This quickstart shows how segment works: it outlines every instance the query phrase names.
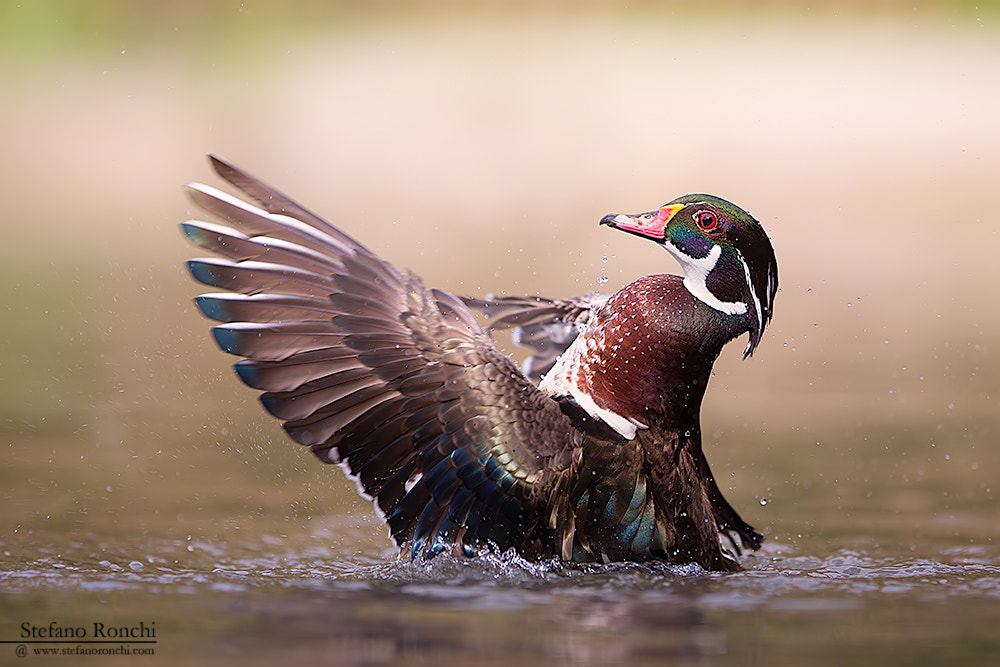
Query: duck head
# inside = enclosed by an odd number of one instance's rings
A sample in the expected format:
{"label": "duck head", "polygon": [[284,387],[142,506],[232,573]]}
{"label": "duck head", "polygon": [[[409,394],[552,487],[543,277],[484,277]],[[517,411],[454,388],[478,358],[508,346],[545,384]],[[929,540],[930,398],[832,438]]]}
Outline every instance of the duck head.
{"label": "duck head", "polygon": [[747,212],[732,203],[710,195],[693,194],[680,197],[651,212],[635,215],[613,214],[604,217],[600,223],[655,241],[670,252],[680,263],[684,273],[684,286],[695,297],[713,309],[732,316],[745,318],[750,335],[744,356],[751,355],[759,342],[764,329],[770,319],[778,284],[776,260],[770,241],[760,224]]}

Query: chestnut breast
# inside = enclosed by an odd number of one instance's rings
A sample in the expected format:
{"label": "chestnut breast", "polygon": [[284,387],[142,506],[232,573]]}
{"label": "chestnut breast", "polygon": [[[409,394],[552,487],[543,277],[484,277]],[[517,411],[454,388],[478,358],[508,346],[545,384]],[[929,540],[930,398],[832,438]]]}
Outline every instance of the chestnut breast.
{"label": "chestnut breast", "polygon": [[624,287],[607,301],[586,333],[589,351],[580,380],[584,390],[593,397],[597,404],[622,416],[650,426],[655,422],[666,422],[667,426],[677,425],[684,413],[697,413],[713,363],[723,345],[738,334],[732,319],[700,302],[683,286],[682,277],[671,275],[654,275],[642,278]]}

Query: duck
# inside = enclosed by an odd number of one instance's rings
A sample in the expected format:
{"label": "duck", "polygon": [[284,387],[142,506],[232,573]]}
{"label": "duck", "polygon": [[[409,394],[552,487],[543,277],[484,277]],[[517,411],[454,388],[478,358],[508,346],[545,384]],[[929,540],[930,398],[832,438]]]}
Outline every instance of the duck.
{"label": "duck", "polygon": [[[446,553],[469,559],[487,551],[576,563],[655,562],[729,572],[740,570],[743,553],[759,549],[763,539],[723,497],[702,449],[701,406],[715,361],[726,344],[746,333],[745,358],[753,354],[772,315],[778,284],[774,250],[762,226],[746,211],[716,196],[690,193],[642,215],[610,214],[599,224],[660,245],[679,263],[683,273],[642,276],[611,295],[596,293],[556,300],[537,296],[463,297],[428,287],[416,273],[397,269],[357,240],[231,163],[213,154],[210,166],[239,196],[197,182],[185,186],[192,203],[218,221],[189,220],[180,226],[187,239],[213,256],[190,260],[186,267],[195,280],[216,290],[194,298],[198,310],[213,322],[213,340],[224,352],[241,357],[234,370],[289,436],[323,462],[339,465],[380,514],[400,552],[415,561]],[[531,353],[521,366],[499,349],[492,332],[505,329]]]}

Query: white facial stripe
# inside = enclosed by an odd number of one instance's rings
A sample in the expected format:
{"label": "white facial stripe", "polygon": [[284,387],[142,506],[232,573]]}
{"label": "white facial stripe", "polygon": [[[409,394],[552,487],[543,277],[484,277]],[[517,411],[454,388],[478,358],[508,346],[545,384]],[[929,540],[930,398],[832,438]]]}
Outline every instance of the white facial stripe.
{"label": "white facial stripe", "polygon": [[757,318],[758,327],[763,325],[762,307],[758,296],[756,292],[752,281],[749,267],[747,263],[740,252],[737,249],[736,253],[744,269],[744,272],[748,288],[754,302]]}
{"label": "white facial stripe", "polygon": [[774,274],[769,269],[767,279],[768,279],[766,297],[767,295],[769,310],[771,305],[771,301],[775,290],[774,285]]}
{"label": "white facial stripe", "polygon": [[[763,324],[761,304],[752,282],[749,268],[741,253],[737,250],[737,255],[744,269],[744,272],[748,287],[753,299],[757,316],[758,328],[762,328]],[[752,334],[743,353],[746,355],[750,353],[753,342],[753,336]]]}
{"label": "white facial stripe", "polygon": [[674,247],[670,242],[663,246],[681,263],[685,274],[683,284],[695,297],[714,309],[730,315],[740,315],[747,312],[747,304],[742,302],[723,302],[710,292],[706,283],[707,277],[714,268],[723,251],[719,245],[714,245],[706,257],[696,259],[689,256]]}

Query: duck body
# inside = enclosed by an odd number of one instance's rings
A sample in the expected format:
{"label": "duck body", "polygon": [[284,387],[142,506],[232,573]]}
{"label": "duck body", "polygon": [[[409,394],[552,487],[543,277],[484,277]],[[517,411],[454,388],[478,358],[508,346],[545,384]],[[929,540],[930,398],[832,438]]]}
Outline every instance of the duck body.
{"label": "duck body", "polygon": [[[212,332],[223,350],[244,357],[235,367],[242,381],[261,392],[263,407],[283,422],[286,432],[325,462],[340,464],[387,520],[393,540],[414,559],[449,551],[470,557],[484,548],[514,549],[527,558],[555,557],[583,562],[648,561],[698,564],[708,570],[736,570],[741,548],[758,549],[762,538],[726,502],[713,478],[701,446],[700,407],[715,359],[728,341],[749,331],[751,353],[770,314],[777,278],[769,242],[763,254],[769,265],[761,268],[752,261],[763,233],[748,215],[724,201],[702,195],[641,216],[608,216],[602,223],[663,243],[685,266],[685,277],[658,274],[641,278],[610,296],[594,295],[559,301],[532,297],[465,299],[425,287],[419,277],[396,269],[350,237],[235,167],[213,156],[215,171],[255,202],[251,204],[206,186],[188,186],[195,202],[230,225],[190,221],[182,226],[189,239],[223,257],[191,261],[188,268],[199,282],[232,291],[202,295],[195,300],[204,315],[221,322]],[[492,328],[515,328],[515,339],[537,350],[524,373],[495,344],[472,310],[490,315]],[[719,215],[711,225],[698,222],[705,209]],[[722,269],[738,284],[716,284]],[[694,228],[708,244],[689,238]]]}
{"label": "duck body", "polygon": [[574,560],[695,562],[710,570],[735,570],[739,543],[720,543],[720,538],[737,536],[744,547],[757,549],[762,538],[731,508],[718,489],[701,448],[700,408],[714,362],[726,342],[745,332],[737,319],[713,310],[694,298],[677,275],[648,275],[625,286],[594,310],[578,337],[541,380],[540,389],[555,399],[577,428],[586,434],[584,458],[595,469],[578,473],[588,485],[560,501],[572,507],[576,546],[560,555]]}
{"label": "duck body", "polygon": [[607,421],[612,422],[612,415],[625,418],[620,434],[632,438],[637,430],[650,427],[665,430],[695,427],[701,402],[712,367],[724,344],[741,333],[738,321],[710,309],[696,299],[684,288],[680,277],[672,275],[650,275],[628,284],[607,300],[594,314],[590,323],[542,381],[541,388],[551,394],[585,394],[608,414]]}

